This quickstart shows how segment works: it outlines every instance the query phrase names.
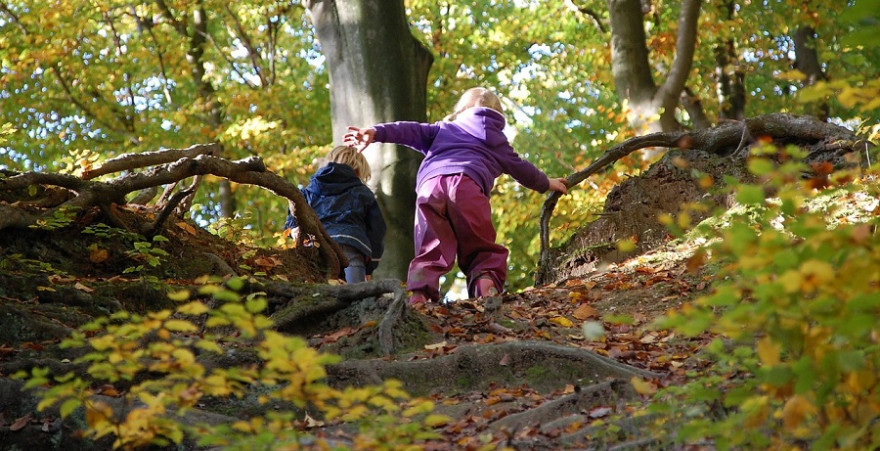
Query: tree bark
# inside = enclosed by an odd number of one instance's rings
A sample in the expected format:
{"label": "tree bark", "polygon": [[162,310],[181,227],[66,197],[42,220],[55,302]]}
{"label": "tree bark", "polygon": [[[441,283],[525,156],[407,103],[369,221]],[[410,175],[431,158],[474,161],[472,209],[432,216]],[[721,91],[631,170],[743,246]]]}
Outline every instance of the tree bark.
{"label": "tree bark", "polygon": [[[744,81],[745,75],[743,71],[739,66],[736,51],[735,41],[730,38],[725,38],[714,47],[716,63],[716,79],[718,100],[720,107],[720,119],[739,120],[745,119],[745,105],[746,101]],[[727,15],[728,20],[733,19],[735,13],[734,2],[727,2],[722,7]]]}
{"label": "tree bark", "polygon": [[[796,31],[793,37],[795,48],[795,60],[794,67],[806,76],[803,82],[804,86],[810,86],[820,81],[828,80],[828,78],[822,67],[816,48],[816,32],[812,27],[806,26],[801,26]],[[810,113],[822,120],[827,121],[829,114],[829,107],[828,103],[823,101],[815,105]]]}
{"label": "tree bark", "polygon": [[[401,120],[426,121],[426,88],[428,72],[434,57],[409,31],[403,0],[311,0],[307,3],[330,73],[333,141],[340,144],[347,126],[368,126],[376,123]],[[415,176],[422,155],[404,147],[387,144],[375,144],[366,150],[365,154],[371,165],[373,177],[370,182],[388,225],[385,254],[374,276],[405,279],[408,266],[413,256],[413,229],[415,194]]]}
{"label": "tree bark", "polygon": [[696,43],[697,24],[701,3],[697,0],[686,0],[681,4],[676,45],[676,56],[660,87],[653,81],[644,28],[642,7],[640,0],[607,0],[611,26],[611,45],[612,71],[616,90],[620,98],[627,103],[629,125],[639,134],[652,132],[677,130],[681,127],[674,116],[693,61]]}

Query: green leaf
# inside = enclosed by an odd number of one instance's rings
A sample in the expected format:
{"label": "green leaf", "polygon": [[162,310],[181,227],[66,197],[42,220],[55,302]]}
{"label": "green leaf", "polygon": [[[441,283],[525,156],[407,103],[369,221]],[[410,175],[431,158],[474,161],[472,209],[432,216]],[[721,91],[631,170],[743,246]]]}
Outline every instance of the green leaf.
{"label": "green leaf", "polygon": [[737,196],[737,201],[742,204],[749,205],[763,205],[765,198],[763,187],[754,185],[742,185],[738,187]]}
{"label": "green leaf", "polygon": [[77,399],[67,399],[60,405],[59,411],[61,418],[66,418],[78,408],[82,405],[81,401]]}

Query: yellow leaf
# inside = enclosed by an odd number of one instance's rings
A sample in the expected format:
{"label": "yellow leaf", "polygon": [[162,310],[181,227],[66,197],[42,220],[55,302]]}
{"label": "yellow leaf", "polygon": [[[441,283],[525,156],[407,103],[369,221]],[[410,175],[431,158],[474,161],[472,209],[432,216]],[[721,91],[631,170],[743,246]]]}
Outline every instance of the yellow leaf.
{"label": "yellow leaf", "polygon": [[616,242],[618,250],[625,253],[630,252],[636,249],[636,243],[634,239],[630,238],[626,239],[623,239]]}
{"label": "yellow leaf", "polygon": [[559,316],[551,318],[550,317],[549,321],[560,326],[568,328],[569,327],[573,327],[574,325],[572,321],[565,317]]}
{"label": "yellow leaf", "polygon": [[439,427],[444,426],[450,422],[451,418],[447,416],[443,415],[436,414],[432,414],[425,417],[424,422],[425,425],[431,427]]}
{"label": "yellow leaf", "polygon": [[206,351],[210,351],[214,352],[218,354],[222,354],[223,353],[222,349],[216,342],[208,340],[201,340],[196,343],[196,347]]}
{"label": "yellow leaf", "polygon": [[810,277],[817,283],[825,283],[834,280],[835,276],[834,268],[827,262],[813,259],[806,262],[801,266],[801,271],[805,276]]}
{"label": "yellow leaf", "polygon": [[[184,289],[172,292],[167,295],[169,299],[176,301],[183,301],[188,299],[190,295],[189,290]],[[196,314],[195,312],[190,314]]]}
{"label": "yellow leaf", "polygon": [[177,311],[182,314],[189,315],[200,315],[208,312],[209,310],[208,306],[203,303],[199,301],[194,301],[178,307]]}
{"label": "yellow leaf", "polygon": [[764,337],[758,341],[757,348],[758,355],[761,361],[764,365],[771,366],[778,365],[780,361],[780,346],[767,337]]}
{"label": "yellow leaf", "polygon": [[652,395],[657,391],[657,387],[652,383],[637,377],[631,378],[631,382],[636,392],[642,395]]}
{"label": "yellow leaf", "polygon": [[796,429],[809,416],[815,414],[816,409],[811,402],[801,395],[795,395],[787,401],[783,409],[783,423],[786,429],[790,431]]}
{"label": "yellow leaf", "polygon": [[806,79],[806,75],[802,72],[798,70],[792,70],[780,72],[777,76],[779,79],[787,81],[800,81]]}
{"label": "yellow leaf", "polygon": [[98,401],[98,402],[87,404],[86,415],[86,421],[90,428],[95,429],[100,429],[105,424],[107,424],[113,413],[111,408],[105,403]]}
{"label": "yellow leaf", "polygon": [[786,293],[794,293],[799,292],[802,284],[803,278],[798,271],[789,270],[779,277],[779,281],[783,286]]}
{"label": "yellow leaf", "polygon": [[195,332],[199,330],[195,325],[188,321],[182,320],[171,319],[166,321],[164,325],[168,330],[180,332]]}

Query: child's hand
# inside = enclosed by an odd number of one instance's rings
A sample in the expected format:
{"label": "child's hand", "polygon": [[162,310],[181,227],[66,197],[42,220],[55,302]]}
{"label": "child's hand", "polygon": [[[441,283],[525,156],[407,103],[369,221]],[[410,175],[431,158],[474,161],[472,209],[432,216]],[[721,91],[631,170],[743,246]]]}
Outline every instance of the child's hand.
{"label": "child's hand", "polygon": [[568,193],[567,189],[568,181],[564,178],[552,178],[548,180],[550,181],[549,188],[550,190],[562,193],[563,195]]}
{"label": "child's hand", "polygon": [[344,136],[343,143],[348,146],[353,147],[362,152],[373,140],[375,133],[375,129],[371,128],[360,128],[349,126],[348,131]]}

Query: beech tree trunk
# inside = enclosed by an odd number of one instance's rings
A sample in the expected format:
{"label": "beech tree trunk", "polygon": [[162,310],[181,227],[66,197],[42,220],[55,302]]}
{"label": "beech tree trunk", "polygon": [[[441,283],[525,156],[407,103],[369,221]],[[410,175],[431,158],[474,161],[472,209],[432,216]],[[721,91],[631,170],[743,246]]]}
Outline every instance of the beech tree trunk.
{"label": "beech tree trunk", "polygon": [[686,0],[681,3],[681,11],[679,16],[675,58],[661,85],[656,85],[652,74],[644,27],[642,4],[639,0],[607,0],[611,27],[611,41],[612,71],[616,90],[621,100],[625,101],[629,122],[639,135],[652,132],[677,130],[681,127],[675,118],[675,111],[679,104],[692,63],[696,44],[696,31],[700,8],[699,0]]}
{"label": "beech tree trunk", "polygon": [[[334,143],[340,143],[348,126],[367,126],[382,122],[403,120],[426,121],[426,88],[428,72],[434,57],[410,32],[402,0],[311,0],[306,2],[330,71],[331,112]],[[374,189],[388,225],[385,254],[374,276],[405,279],[408,266],[413,256],[413,229],[415,194],[415,177],[422,155],[410,149],[388,144],[374,144],[364,152],[371,165],[373,177],[369,184]]]}

